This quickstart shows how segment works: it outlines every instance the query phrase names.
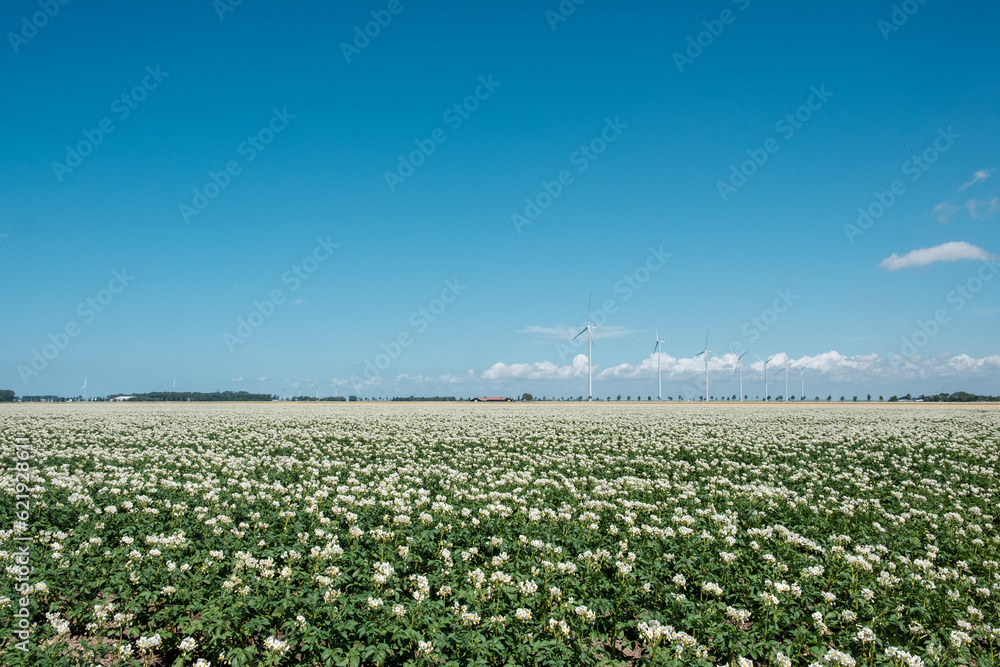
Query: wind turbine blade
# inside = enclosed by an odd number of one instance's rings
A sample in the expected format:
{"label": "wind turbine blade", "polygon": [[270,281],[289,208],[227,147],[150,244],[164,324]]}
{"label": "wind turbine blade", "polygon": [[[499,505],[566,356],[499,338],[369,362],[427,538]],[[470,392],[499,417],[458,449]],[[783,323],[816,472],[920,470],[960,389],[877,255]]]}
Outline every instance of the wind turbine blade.
{"label": "wind turbine blade", "polygon": [[754,356],[758,358],[758,360],[764,363],[766,363],[760,356],[755,353],[754,352]]}
{"label": "wind turbine blade", "polygon": [[709,336],[710,330],[708,330],[706,334],[705,344],[704,345],[704,349],[707,350],[707,344]]}
{"label": "wind turbine blade", "polygon": [[586,327],[570,340],[576,340],[576,338],[577,338],[585,332],[589,331],[589,327]]}

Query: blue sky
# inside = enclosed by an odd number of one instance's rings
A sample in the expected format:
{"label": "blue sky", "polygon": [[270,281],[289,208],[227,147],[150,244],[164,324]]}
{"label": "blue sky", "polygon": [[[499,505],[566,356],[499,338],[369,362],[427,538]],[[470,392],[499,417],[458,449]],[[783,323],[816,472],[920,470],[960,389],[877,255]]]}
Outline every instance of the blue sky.
{"label": "blue sky", "polygon": [[710,395],[737,394],[732,347],[744,352],[744,394],[763,394],[759,355],[805,367],[806,395],[970,391],[1000,393],[1000,281],[993,261],[1000,251],[997,4],[843,2],[807,8],[798,3],[737,0],[654,7],[649,3],[429,4],[406,1],[341,5],[195,1],[104,7],[70,1],[45,15],[45,3],[16,0],[0,9],[0,70],[8,91],[0,166],[0,275],[4,279],[0,385],[24,394],[75,395],[86,377],[90,395],[169,389],[331,393],[577,396],[588,391],[586,347],[568,340],[586,324],[588,297],[600,318],[593,358],[594,395],[656,394],[655,330],[662,339],[663,396],[704,394],[704,365],[695,355],[708,339]]}

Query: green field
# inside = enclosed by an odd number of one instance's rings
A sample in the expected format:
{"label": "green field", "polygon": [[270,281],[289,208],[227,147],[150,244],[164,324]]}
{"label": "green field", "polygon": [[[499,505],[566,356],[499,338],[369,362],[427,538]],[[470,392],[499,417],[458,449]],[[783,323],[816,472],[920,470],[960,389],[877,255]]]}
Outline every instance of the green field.
{"label": "green field", "polygon": [[0,408],[0,453],[4,461],[0,556],[7,574],[0,583],[0,648],[4,665],[638,665],[996,665],[1000,659],[1000,536],[995,523],[1000,503],[1000,409],[916,406],[452,405],[150,405],[13,405]]}

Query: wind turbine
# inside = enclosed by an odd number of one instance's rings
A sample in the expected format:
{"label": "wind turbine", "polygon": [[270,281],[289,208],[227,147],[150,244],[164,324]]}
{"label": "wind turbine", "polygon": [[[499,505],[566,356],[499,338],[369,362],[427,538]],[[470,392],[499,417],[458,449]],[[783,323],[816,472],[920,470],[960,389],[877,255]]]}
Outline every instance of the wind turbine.
{"label": "wind turbine", "polygon": [[656,354],[657,360],[658,388],[658,401],[662,401],[662,379],[660,367],[660,356],[659,352],[661,343],[665,343],[665,340],[659,339],[658,334],[658,327],[656,330],[656,339],[654,349],[654,354]]}
{"label": "wind turbine", "polygon": [[594,327],[590,321],[590,314],[592,298],[592,294],[588,301],[588,310],[587,323],[586,327],[577,334],[572,340],[574,340],[586,332],[588,335],[588,401],[592,401],[592,330]]}
{"label": "wind turbine", "polygon": [[767,377],[766,368],[768,363],[773,359],[775,355],[773,355],[766,360],[766,361],[759,356],[755,352],[755,356],[763,363],[763,371],[765,387],[765,401],[769,400],[768,399],[767,382]]}
{"label": "wind turbine", "polygon": [[83,391],[83,395],[84,401],[87,401],[87,379],[85,378],[83,385],[81,388]]}
{"label": "wind turbine", "polygon": [[[742,402],[744,398],[742,382],[742,357],[750,352],[744,352],[743,354],[737,356],[736,364],[736,368],[733,373],[738,372],[739,378],[739,386],[740,390],[739,399]],[[732,348],[734,354],[736,354],[735,347]]]}
{"label": "wind turbine", "polygon": [[801,390],[801,400],[805,400],[804,383],[804,374],[805,368],[804,366],[797,369],[800,374],[801,387],[800,392]]}
{"label": "wind turbine", "polygon": [[706,403],[709,399],[708,388],[708,362],[709,358],[708,355],[710,351],[707,347],[707,343],[710,330],[706,332],[706,335],[704,350],[695,355],[695,358],[704,355],[705,361],[705,396],[704,396]]}
{"label": "wind turbine", "polygon": [[787,402],[789,399],[788,381],[790,374],[789,366],[789,362],[787,354],[785,354],[784,366],[785,376],[785,391],[784,400]]}
{"label": "wind turbine", "polygon": [[787,357],[786,355],[785,366],[781,368],[778,372],[785,374],[785,393],[783,399],[786,403],[789,399],[788,392],[788,377],[789,375],[787,365]]}

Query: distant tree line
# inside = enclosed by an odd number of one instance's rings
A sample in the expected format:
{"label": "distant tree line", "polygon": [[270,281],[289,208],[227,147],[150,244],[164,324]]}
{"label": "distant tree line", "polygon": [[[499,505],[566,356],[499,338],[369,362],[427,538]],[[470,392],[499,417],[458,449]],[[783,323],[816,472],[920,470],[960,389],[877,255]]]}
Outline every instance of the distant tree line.
{"label": "distant tree line", "polygon": [[165,402],[180,401],[203,402],[255,402],[276,400],[277,396],[259,393],[250,393],[245,391],[199,392],[172,392],[153,392],[133,394],[129,402]]}
{"label": "distant tree line", "polygon": [[910,394],[900,397],[892,396],[887,400],[891,402],[921,400],[925,402],[996,402],[1000,401],[1000,396],[982,395],[974,394],[967,392],[960,391],[949,394],[943,393],[928,396],[922,395],[913,398]]}
{"label": "distant tree line", "polygon": [[289,401],[314,402],[346,402],[347,398],[343,396],[332,396],[317,398],[314,396],[300,396],[298,397],[292,397],[285,399]]}
{"label": "distant tree line", "polygon": [[435,402],[456,401],[455,396],[445,397],[441,396],[427,397],[417,397],[412,395],[408,397],[395,397],[391,400],[394,402]]}
{"label": "distant tree line", "polygon": [[[268,402],[278,400],[278,396],[274,395],[242,391],[204,392],[150,392],[131,395],[130,402],[170,402],[174,401],[209,402]],[[974,394],[962,391],[948,393],[915,396],[891,396],[887,402],[895,402],[920,400],[926,402],[1000,402],[1000,396]],[[3,389],[0,393],[0,402],[54,402],[83,401],[82,397],[69,398],[52,395],[29,395],[18,398],[13,390]],[[374,398],[365,398],[352,395],[348,397],[340,396],[331,396],[320,398],[304,396],[288,398],[289,401],[318,401],[333,402],[379,400]],[[411,397],[393,397],[392,402],[451,402],[464,400],[451,396]],[[569,398],[548,397],[542,396],[541,400],[583,401],[583,397]],[[121,394],[113,394],[106,397],[91,398],[89,402],[103,402],[108,401]],[[513,400],[528,401],[536,400],[533,395],[526,393]],[[666,401],[674,401],[674,396],[667,396]],[[723,400],[738,400],[736,396]],[[825,401],[831,401],[833,396],[827,396]],[[866,400],[871,401],[873,397],[869,394]],[[646,400],[651,401],[653,397],[647,396]],[[854,395],[853,400],[858,402],[858,397]],[[616,400],[621,401],[622,397],[618,395]],[[839,401],[844,401],[845,397],[841,396]],[[633,400],[630,395],[625,400]],[[596,401],[603,400],[595,396]],[[636,400],[643,400],[640,395]],[[820,401],[818,396],[813,400]],[[684,399],[678,395],[678,400]],[[878,401],[884,400],[879,396]],[[607,400],[612,400],[610,395]]]}

